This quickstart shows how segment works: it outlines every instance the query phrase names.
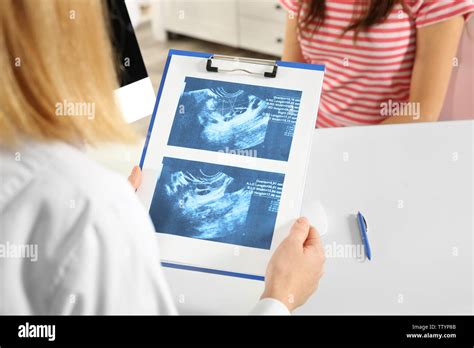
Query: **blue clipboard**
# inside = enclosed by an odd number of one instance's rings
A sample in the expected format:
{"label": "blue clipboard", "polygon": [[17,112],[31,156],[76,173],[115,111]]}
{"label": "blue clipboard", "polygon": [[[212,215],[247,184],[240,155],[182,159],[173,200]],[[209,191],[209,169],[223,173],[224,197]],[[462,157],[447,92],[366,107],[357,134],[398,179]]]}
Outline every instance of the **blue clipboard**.
{"label": "blue clipboard", "polygon": [[[145,142],[139,166],[142,170],[145,159],[158,107],[160,102],[171,60],[173,56],[184,56],[208,59],[207,70],[208,71],[218,72],[217,69],[213,69],[209,63],[209,62],[214,56],[213,54],[207,53],[170,49],[168,55],[156,99]],[[165,262],[160,262],[163,267],[214,274],[218,275],[222,275],[240,278],[254,280],[264,281],[264,276],[226,271],[201,267]],[[319,65],[302,63],[279,61],[274,61],[275,67],[272,73],[276,73],[276,69],[279,67],[284,67],[302,69],[324,71],[325,69],[324,65]],[[242,58],[235,57],[237,61]],[[276,77],[274,76],[270,76],[264,75],[267,77]]]}

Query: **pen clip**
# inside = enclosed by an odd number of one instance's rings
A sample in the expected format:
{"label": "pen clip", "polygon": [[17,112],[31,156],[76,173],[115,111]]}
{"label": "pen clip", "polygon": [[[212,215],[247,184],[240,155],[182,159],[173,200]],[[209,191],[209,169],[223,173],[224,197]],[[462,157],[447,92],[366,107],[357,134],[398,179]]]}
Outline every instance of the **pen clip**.
{"label": "pen clip", "polygon": [[367,233],[368,231],[368,226],[365,218],[359,211],[359,213],[361,216],[364,223],[365,229]]}

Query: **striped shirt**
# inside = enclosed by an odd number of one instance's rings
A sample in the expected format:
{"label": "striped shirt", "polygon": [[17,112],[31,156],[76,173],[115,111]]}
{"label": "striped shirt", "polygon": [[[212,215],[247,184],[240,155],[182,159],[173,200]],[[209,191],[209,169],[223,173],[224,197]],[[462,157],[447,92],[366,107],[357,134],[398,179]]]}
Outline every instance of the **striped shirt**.
{"label": "striped shirt", "polygon": [[[466,20],[474,10],[474,0],[405,0],[406,7],[411,11],[410,15],[405,12],[401,4],[396,4],[384,22],[371,27],[368,31],[360,32],[354,44],[353,31],[349,31],[341,36],[342,30],[352,23],[353,15],[361,14],[360,5],[367,1],[326,0],[325,22],[316,32],[314,22],[299,31],[298,38],[304,59],[307,63],[324,64],[326,68],[316,127],[335,127],[372,124],[378,124],[386,118],[381,111],[383,105],[406,102],[409,98],[409,91],[416,50],[416,29],[457,16],[463,15]],[[299,13],[304,16],[307,10],[307,1],[297,0],[279,0],[293,14]]]}

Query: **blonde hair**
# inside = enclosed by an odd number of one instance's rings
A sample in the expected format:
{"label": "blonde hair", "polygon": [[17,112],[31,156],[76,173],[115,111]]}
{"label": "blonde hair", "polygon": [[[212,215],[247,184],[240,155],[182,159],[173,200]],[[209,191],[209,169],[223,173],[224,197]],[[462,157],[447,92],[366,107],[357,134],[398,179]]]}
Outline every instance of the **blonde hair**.
{"label": "blonde hair", "polygon": [[[13,145],[24,139],[33,139],[41,141],[63,141],[74,145],[81,143],[95,144],[105,141],[130,141],[135,139],[134,134],[124,121],[115,101],[113,92],[118,86],[115,63],[106,22],[105,3],[96,0],[0,0],[0,74],[2,75],[0,87],[0,145]],[[89,112],[83,114],[84,110],[93,111],[93,115]]]}

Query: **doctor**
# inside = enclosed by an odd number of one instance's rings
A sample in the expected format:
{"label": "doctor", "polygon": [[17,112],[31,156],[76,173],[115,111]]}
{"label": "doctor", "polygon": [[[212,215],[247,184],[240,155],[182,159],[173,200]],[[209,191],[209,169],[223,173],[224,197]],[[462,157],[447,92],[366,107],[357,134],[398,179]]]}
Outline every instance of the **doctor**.
{"label": "doctor", "polygon": [[[176,309],[160,264],[159,250],[150,218],[136,197],[131,185],[123,178],[107,170],[88,158],[83,151],[85,144],[97,145],[106,142],[129,142],[135,139],[133,132],[123,122],[114,101],[113,90],[117,88],[117,81],[101,2],[94,0],[47,1],[23,0],[2,0],[0,16],[0,62],[2,69],[2,82],[0,86],[0,252],[0,314],[176,314]],[[263,293],[252,314],[287,314],[305,302],[316,289],[323,272],[324,254],[319,235],[304,217],[293,224],[288,236],[276,250],[268,266]],[[135,186],[139,184],[139,172],[135,169],[130,180]]]}

